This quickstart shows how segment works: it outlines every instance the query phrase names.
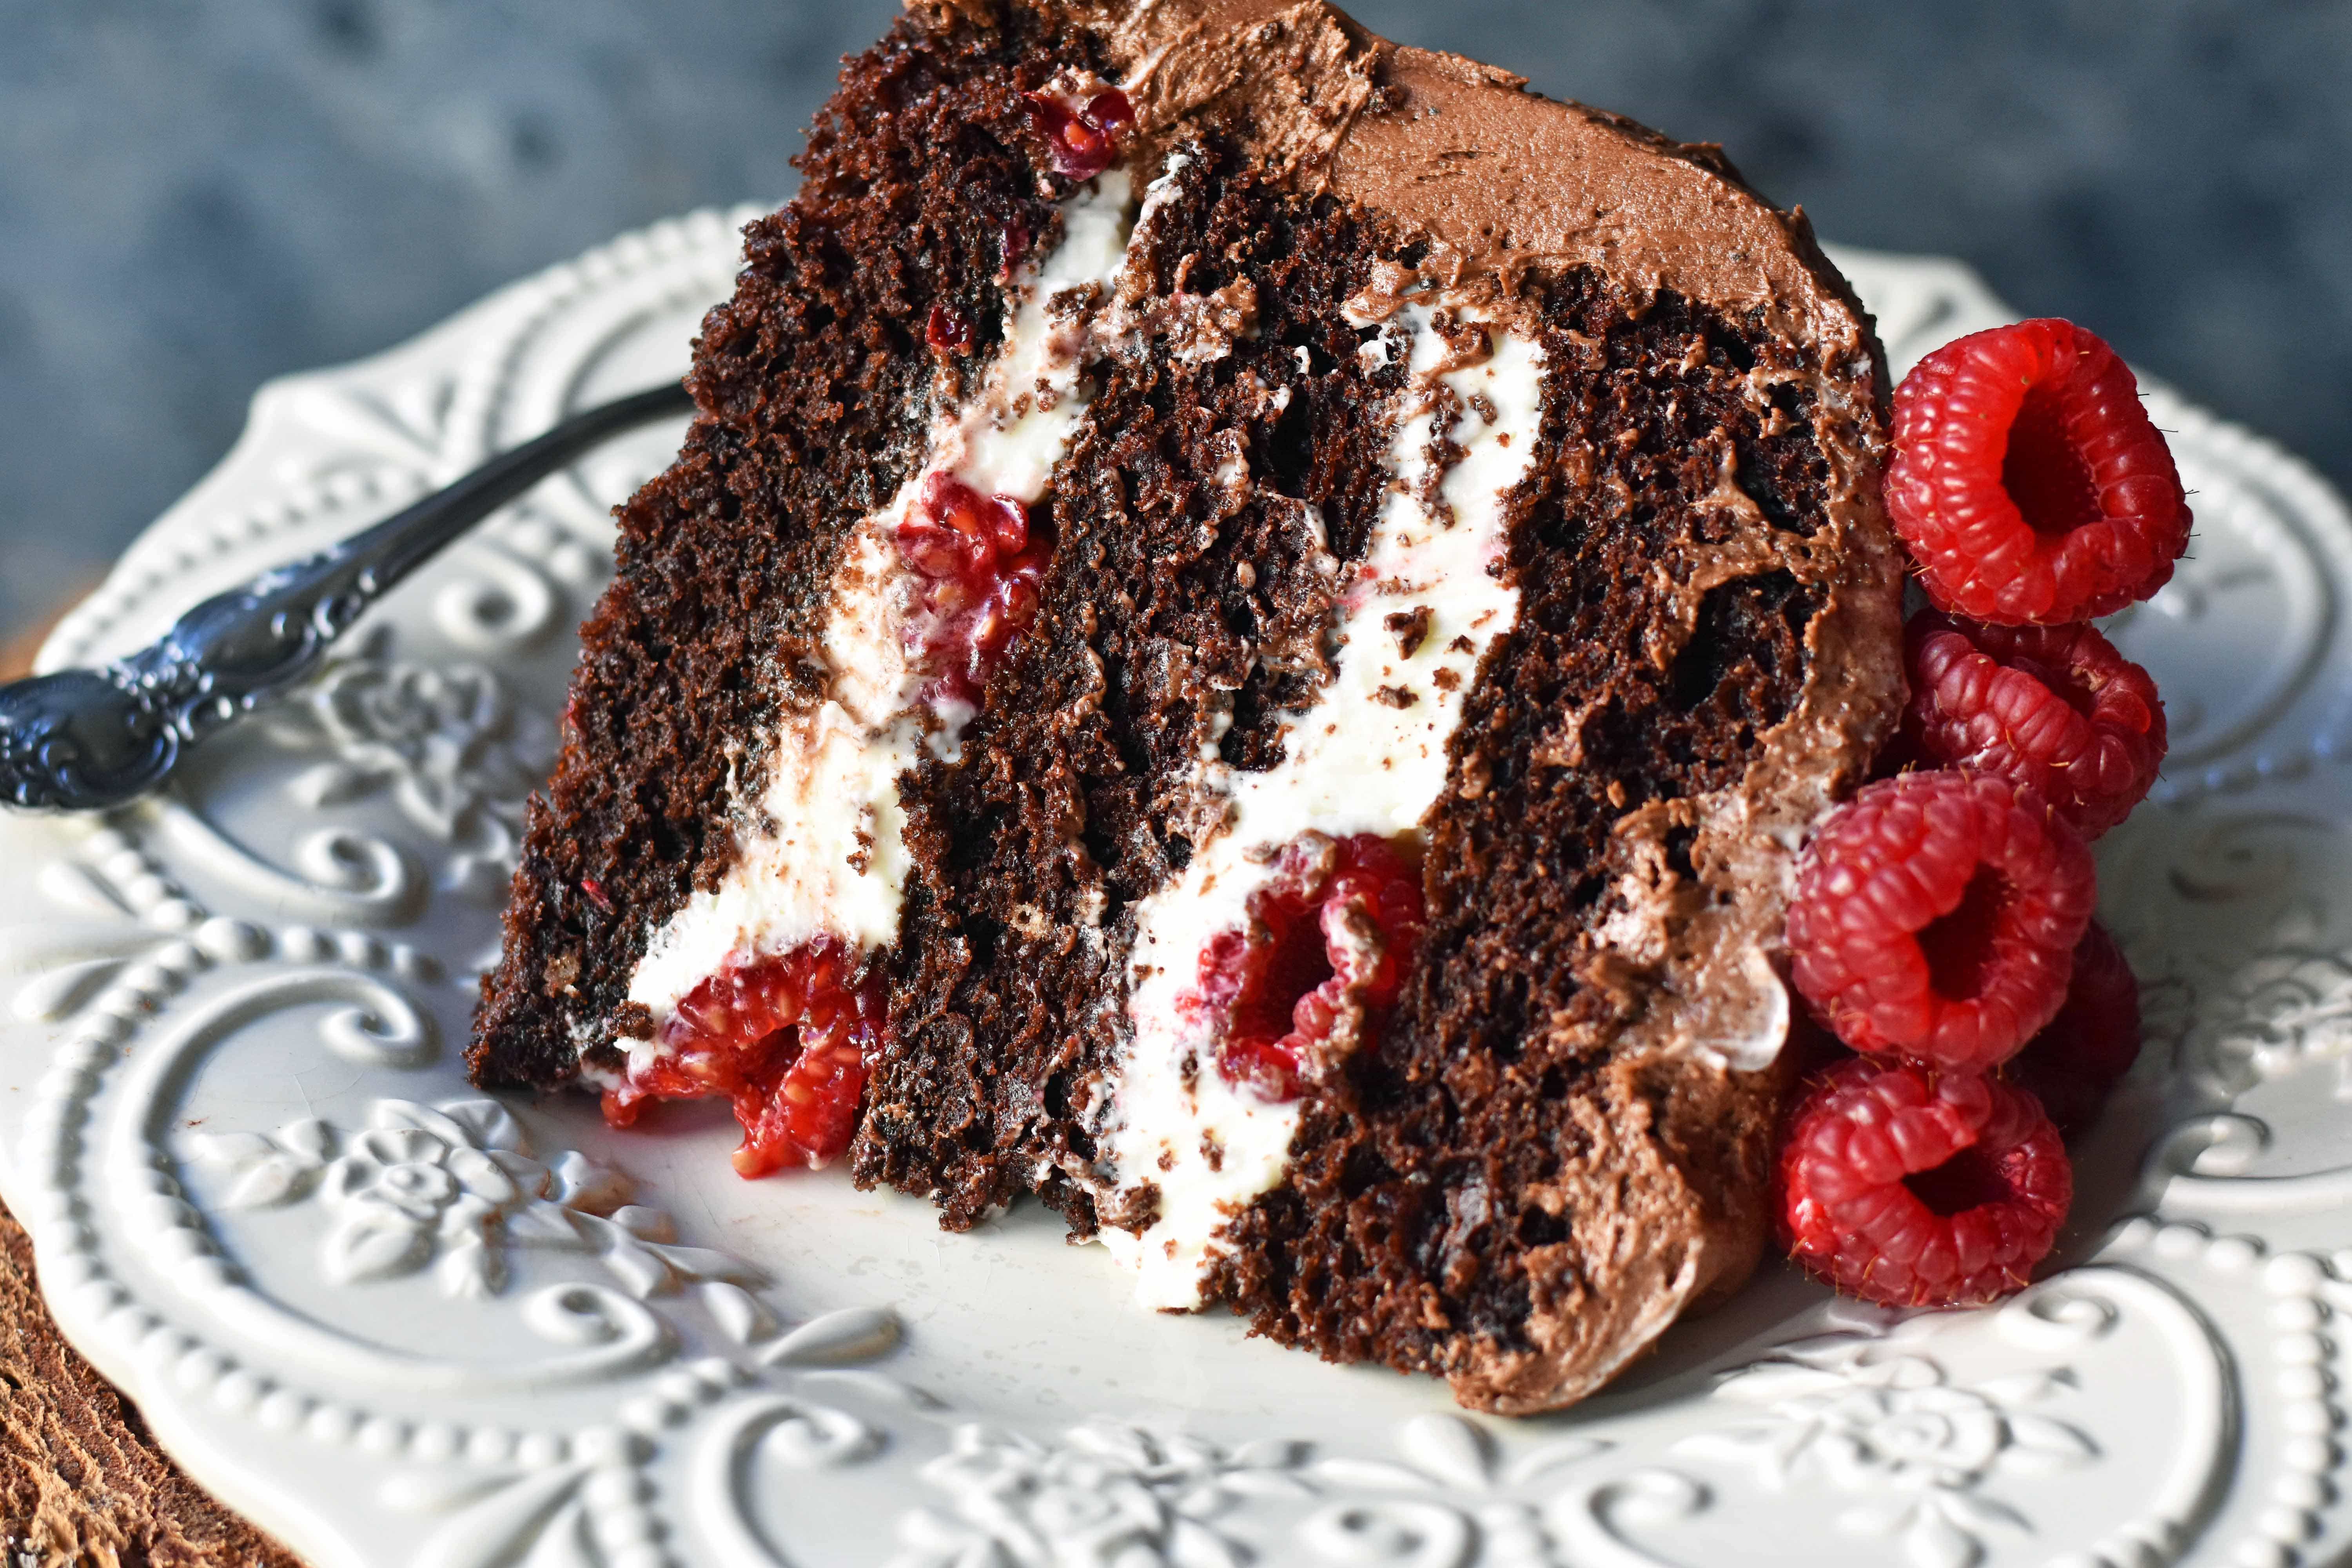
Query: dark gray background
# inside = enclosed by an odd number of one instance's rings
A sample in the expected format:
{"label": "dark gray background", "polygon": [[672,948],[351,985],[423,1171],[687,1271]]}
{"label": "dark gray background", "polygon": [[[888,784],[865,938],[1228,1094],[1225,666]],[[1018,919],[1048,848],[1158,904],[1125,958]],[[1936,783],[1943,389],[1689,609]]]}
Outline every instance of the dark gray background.
{"label": "dark gray background", "polygon": [[[878,36],[896,0],[0,0],[0,629],[28,617],[84,581],[226,448],[262,379],[388,347],[497,285],[654,217],[708,204],[789,194],[789,159],[841,56]],[[2278,437],[2352,485],[2352,3],[2326,0],[1357,0],[1361,19],[1395,38],[1479,55],[1525,72],[1540,89],[1622,110],[1685,139],[1719,141],[1768,195],[1806,206],[1832,240],[1966,257],[2021,309],[2076,318],[2198,398]]]}

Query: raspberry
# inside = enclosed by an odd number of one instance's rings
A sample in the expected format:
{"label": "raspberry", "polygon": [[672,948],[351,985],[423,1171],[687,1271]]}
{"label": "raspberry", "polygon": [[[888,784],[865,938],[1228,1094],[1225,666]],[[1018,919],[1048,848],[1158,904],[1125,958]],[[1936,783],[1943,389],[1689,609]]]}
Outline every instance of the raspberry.
{"label": "raspberry", "polygon": [[1051,539],[1033,532],[1025,506],[1010,496],[984,497],[947,472],[931,472],[895,535],[901,557],[925,582],[919,614],[910,616],[904,632],[909,649],[937,677],[925,694],[935,706],[949,701],[976,709],[989,676],[1035,617],[1042,599],[1043,577],[1051,554]]}
{"label": "raspberry", "polygon": [[1000,233],[1001,261],[996,278],[999,282],[1008,282],[1013,279],[1022,259],[1028,251],[1032,237],[1025,225],[1015,218],[1003,224]]}
{"label": "raspberry", "polygon": [[1273,878],[1246,900],[1250,925],[1212,938],[1199,957],[1196,985],[1178,1004],[1219,1036],[1216,1061],[1222,1076],[1271,1101],[1297,1099],[1303,1080],[1331,1058],[1350,1053],[1372,1035],[1375,1020],[1399,995],[1425,916],[1418,871],[1386,841],[1370,834],[1338,839],[1309,832],[1280,851]]}
{"label": "raspberry", "polygon": [[1826,1075],[1795,1111],[1780,1155],[1781,1235],[1792,1259],[1843,1292],[1894,1306],[1947,1306],[1987,1302],[2022,1288],[2033,1266],[2048,1254],[2073,1197],[2073,1173],[2057,1131],[2031,1095],[1998,1080],[1912,1065],[1853,1060]]}
{"label": "raspberry", "polygon": [[2068,994],[2056,1016],[2004,1068],[2005,1078],[2036,1096],[2063,1136],[2072,1139],[2094,1123],[2110,1093],[2136,1061],[2142,1044],[2138,984],[2122,951],[2103,927],[2094,921],[2077,949]]}
{"label": "raspberry", "polygon": [[1891,519],[1919,563],[1921,584],[1937,606],[2002,625],[2054,624],[2107,615],[2163,587],[2187,544],[2191,520],[2173,458],[2142,406],[2134,375],[2102,340],[2068,321],[2044,319],[1970,334],[1926,356],[1895,391],[1893,458],[1884,492]]}
{"label": "raspberry", "polygon": [[1055,172],[1076,180],[1088,180],[1101,174],[1116,160],[1118,132],[1134,123],[1135,116],[1129,99],[1118,89],[1106,89],[1081,99],[1050,92],[1031,92],[1025,96],[1031,121],[1048,140],[1051,160]]}
{"label": "raspberry", "polygon": [[761,1176],[790,1163],[820,1168],[845,1151],[854,1134],[869,1062],[881,1038],[884,998],[877,979],[857,983],[856,956],[845,943],[822,937],[784,956],[730,965],[705,980],[677,1005],[663,1036],[669,1052],[603,1097],[605,1119],[616,1128],[633,1124],[647,1100],[727,1096],[746,1135],[732,1162],[745,1178]]}
{"label": "raspberry", "polygon": [[971,351],[975,340],[975,333],[971,322],[959,311],[946,304],[934,304],[928,316],[926,327],[926,343],[932,351],[943,356]]}
{"label": "raspberry", "polygon": [[1906,1055],[1947,1068],[1982,1070],[2000,1063],[2051,1019],[2063,999],[2074,953],[2094,910],[2095,876],[2087,848],[2031,793],[1995,774],[1937,769],[1871,784],[1824,818],[1802,856],[1786,928],[1797,987],[1843,1039],[1860,1051]]}
{"label": "raspberry", "polygon": [[772,1089],[751,1104],[752,1119],[745,1120],[746,1103],[738,1100],[735,1110],[745,1130],[745,1141],[733,1158],[740,1173],[752,1179],[788,1164],[802,1163],[819,1169],[846,1149],[855,1134],[867,1071],[866,1046],[854,1031],[834,1031],[836,1037],[804,1046]]}
{"label": "raspberry", "polygon": [[1904,739],[1911,753],[1929,764],[1960,766],[1996,773],[2036,790],[2087,839],[2122,822],[2154,783],[2168,743],[2164,710],[2153,679],[2087,624],[2011,628],[1957,620],[1929,610],[1914,618],[1906,636],[1912,699],[1904,719]]}

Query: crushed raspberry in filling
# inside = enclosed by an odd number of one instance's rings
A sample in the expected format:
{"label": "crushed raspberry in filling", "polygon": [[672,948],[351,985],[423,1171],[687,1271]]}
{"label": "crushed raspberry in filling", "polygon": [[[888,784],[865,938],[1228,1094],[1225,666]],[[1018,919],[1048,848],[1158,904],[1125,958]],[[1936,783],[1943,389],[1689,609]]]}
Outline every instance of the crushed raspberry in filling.
{"label": "crushed raspberry in filling", "polygon": [[1309,832],[1279,852],[1274,877],[1247,899],[1248,926],[1214,936],[1200,954],[1196,985],[1178,1004],[1217,1035],[1216,1065],[1224,1079],[1276,1101],[1297,1098],[1303,1080],[1325,1060],[1349,1053],[1370,1036],[1372,1024],[1399,996],[1425,915],[1419,869],[1387,841],[1369,834],[1337,839]]}
{"label": "crushed raspberry in filling", "polygon": [[787,1165],[824,1166],[845,1150],[855,1131],[869,1062],[881,1043],[885,998],[877,977],[859,978],[857,955],[845,942],[821,937],[782,957],[730,965],[704,981],[678,1004],[663,1034],[669,1052],[604,1094],[604,1114],[613,1127],[633,1124],[648,1100],[728,1097],[745,1136],[732,1161],[745,1178],[762,1176]]}
{"label": "crushed raspberry in filling", "polygon": [[950,306],[936,303],[929,311],[926,327],[926,343],[931,350],[942,353],[968,353],[975,342],[975,332],[971,321]]}
{"label": "crushed raspberry in filling", "polygon": [[1107,89],[1082,99],[1068,98],[1051,92],[1031,92],[1026,99],[1031,120],[1047,138],[1053,165],[1056,173],[1077,180],[1090,179],[1103,173],[1117,158],[1118,133],[1136,121],[1132,106],[1126,95],[1117,89]]}
{"label": "crushed raspberry in filling", "polygon": [[996,279],[1001,282],[1011,280],[1030,247],[1032,237],[1025,225],[1016,219],[1005,221],[1000,234],[1001,260]]}
{"label": "crushed raspberry in filling", "polygon": [[909,617],[904,635],[909,651],[934,677],[924,696],[934,706],[954,701],[976,709],[987,679],[1036,616],[1053,541],[1041,531],[1033,531],[1026,507],[1011,496],[984,496],[947,472],[933,472],[896,532],[899,554],[924,582],[919,613]]}

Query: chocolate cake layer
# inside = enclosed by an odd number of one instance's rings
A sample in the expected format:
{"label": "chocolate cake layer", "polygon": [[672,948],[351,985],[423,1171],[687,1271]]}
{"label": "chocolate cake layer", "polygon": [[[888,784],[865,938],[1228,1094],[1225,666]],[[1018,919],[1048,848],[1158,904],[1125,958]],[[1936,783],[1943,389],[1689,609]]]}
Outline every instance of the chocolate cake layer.
{"label": "chocolate cake layer", "polygon": [[[1059,404],[1048,478],[1021,502],[1049,555],[1034,622],[961,707],[929,694],[899,752],[862,729],[858,757],[904,758],[885,812],[858,831],[859,959],[887,999],[850,1162],[857,1179],[933,1194],[950,1229],[1034,1192],[1192,1302],[1224,1301],[1286,1342],[1448,1376],[1464,1403],[1510,1412],[1555,1407],[1602,1383],[1693,1301],[1736,1286],[1758,1255],[1789,1000],[1775,969],[1790,861],[1808,822],[1862,776],[1900,698],[1897,560],[1875,502],[1885,377],[1864,319],[1801,225],[1748,193],[1719,156],[1532,94],[1486,67],[1386,45],[1316,3],[964,4],[918,8],[847,70],[811,142],[794,205],[754,228],[740,294],[707,321],[691,382],[703,409],[678,464],[624,508],[619,576],[587,628],[557,777],[532,815],[500,969],[488,979],[471,1067],[491,1085],[625,1084],[660,1057],[683,982],[647,978],[691,925],[761,904],[744,886],[793,832],[759,785],[865,676],[844,637],[888,598],[858,564],[937,474],[964,474]],[[1402,672],[1374,700],[1421,721],[1439,750],[1429,790],[1402,834],[1427,911],[1400,998],[1307,1067],[1259,1185],[1212,1109],[1171,1130],[1143,1087],[1170,970],[1158,947],[1193,886],[1270,859],[1235,839],[1334,782],[1314,749],[1377,658]],[[1133,110],[1111,174],[1073,175],[1036,102],[1117,84]],[[1115,272],[1050,296],[1046,285],[1129,190]],[[1005,368],[1049,316],[1066,380],[1007,389]],[[1493,548],[1468,584],[1402,570],[1476,534]],[[1181,1050],[1162,1075],[1207,1107],[1218,1067]]]}

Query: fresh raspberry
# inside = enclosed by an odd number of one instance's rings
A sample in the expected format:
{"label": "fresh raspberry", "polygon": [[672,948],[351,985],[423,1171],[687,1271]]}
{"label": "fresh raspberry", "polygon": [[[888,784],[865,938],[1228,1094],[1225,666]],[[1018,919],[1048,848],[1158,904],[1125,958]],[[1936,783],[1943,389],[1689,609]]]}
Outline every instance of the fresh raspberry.
{"label": "fresh raspberry", "polygon": [[1920,361],[1895,394],[1894,448],[1884,491],[1890,517],[1919,563],[1922,585],[1937,607],[2008,625],[2063,623],[2107,615],[2163,587],[2188,542],[2191,519],[2172,455],[2140,404],[2135,377],[2105,342],[2068,321],[2044,319],[1978,332],[1948,344]]}
{"label": "fresh raspberry", "polygon": [[1960,766],[1995,773],[2035,789],[2088,840],[2120,823],[2150,789],[2166,752],[2167,731],[2163,707],[2153,679],[2088,624],[2009,628],[1958,619],[1929,610],[1913,618],[1906,637],[1912,698],[1903,722],[1908,752],[1931,765]]}
{"label": "fresh raspberry", "polygon": [[1076,180],[1089,180],[1104,172],[1117,159],[1118,133],[1136,121],[1130,100],[1118,89],[1105,89],[1082,98],[1046,91],[1027,93],[1026,103],[1032,121],[1046,138],[1055,172]]}
{"label": "fresh raspberry", "polygon": [[2055,1016],[2003,1069],[2006,1079],[2034,1093],[2063,1136],[2072,1140],[2095,1121],[2110,1094],[2137,1059],[2142,1042],[2138,984],[2126,958],[2105,928],[2094,921],[2076,951],[2072,979],[2065,1001]]}
{"label": "fresh raspberry", "polygon": [[1984,1071],[2006,1058],[2053,1016],[2063,999],[2074,950],[2093,913],[2095,892],[2093,861],[2078,837],[2032,795],[1996,774],[1936,769],[1874,783],[1824,818],[1801,858],[1786,930],[1798,989],[1843,1040],[1860,1051],[1905,1055],[1950,1068]]}
{"label": "fresh raspberry", "polygon": [[1027,509],[1012,496],[983,496],[944,470],[930,473],[895,535],[901,556],[925,582],[919,613],[909,617],[904,633],[910,651],[937,677],[925,696],[936,705],[950,701],[976,709],[989,676],[1036,616],[1053,542],[1031,529]]}
{"label": "fresh raspberry", "polygon": [[2071,1202],[2074,1176],[2058,1131],[2030,1094],[1997,1080],[1917,1066],[1856,1059],[1832,1071],[1819,1082],[1793,1115],[1780,1155],[1781,1236],[1792,1259],[1843,1291],[1890,1306],[1949,1306],[1990,1301],[2023,1287],[2033,1266],[2048,1254]]}
{"label": "fresh raspberry", "polygon": [[854,1134],[869,1063],[881,1039],[885,1000],[877,979],[858,980],[856,953],[844,942],[822,937],[783,956],[729,966],[702,982],[677,1005],[663,1034],[667,1053],[603,1096],[605,1119],[616,1128],[633,1124],[649,1100],[726,1096],[746,1134],[732,1161],[741,1176],[757,1178],[791,1163],[820,1168],[845,1151]]}
{"label": "fresh raspberry", "polygon": [[1178,1005],[1201,1020],[1218,1037],[1216,1061],[1223,1078],[1274,1101],[1297,1098],[1303,1080],[1334,1057],[1348,1055],[1370,1037],[1377,1016],[1397,1000],[1425,916],[1419,872],[1385,840],[1369,834],[1337,839],[1309,832],[1281,850],[1272,878],[1247,899],[1248,927],[1213,937],[1199,956],[1196,984]]}

